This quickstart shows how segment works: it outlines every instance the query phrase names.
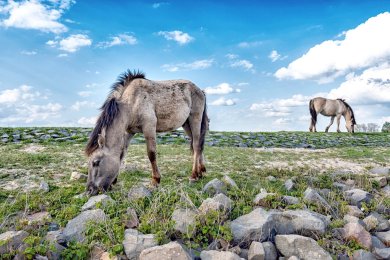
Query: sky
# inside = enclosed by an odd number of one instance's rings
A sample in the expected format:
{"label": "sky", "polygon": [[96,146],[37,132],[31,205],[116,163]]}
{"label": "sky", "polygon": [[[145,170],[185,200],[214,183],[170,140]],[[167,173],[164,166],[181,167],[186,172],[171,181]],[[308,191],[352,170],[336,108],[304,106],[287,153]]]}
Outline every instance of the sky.
{"label": "sky", "polygon": [[[120,74],[128,69],[143,71],[150,80],[189,79],[206,92],[211,131],[307,131],[310,123],[308,104],[310,99],[317,96],[345,99],[354,110],[357,123],[375,123],[381,125],[390,118],[390,2],[385,0],[333,1],[247,1],[104,1],[49,0],[0,1],[0,127],[25,126],[93,126],[111,86]],[[323,131],[330,119],[319,115],[318,131]],[[343,119],[340,130],[346,131]],[[335,124],[329,131],[336,131]]]}

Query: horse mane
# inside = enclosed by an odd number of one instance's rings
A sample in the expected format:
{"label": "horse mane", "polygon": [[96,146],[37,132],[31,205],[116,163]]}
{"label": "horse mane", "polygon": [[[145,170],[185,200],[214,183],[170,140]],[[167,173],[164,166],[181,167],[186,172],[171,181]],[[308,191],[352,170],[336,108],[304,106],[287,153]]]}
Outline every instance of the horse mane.
{"label": "horse mane", "polygon": [[351,120],[353,125],[356,125],[356,122],[353,110],[349,104],[344,100],[346,99],[342,99],[338,98],[337,100],[341,101],[347,108],[350,111],[351,115]]}
{"label": "horse mane", "polygon": [[107,98],[104,103],[100,109],[101,113],[91,134],[88,142],[86,146],[85,151],[88,156],[92,154],[99,146],[98,141],[99,135],[104,128],[111,126],[114,120],[119,112],[119,105],[117,101],[121,96],[126,87],[131,83],[131,81],[137,78],[145,79],[145,74],[139,71],[135,71],[127,70],[119,76],[116,82],[112,85],[111,90]]}

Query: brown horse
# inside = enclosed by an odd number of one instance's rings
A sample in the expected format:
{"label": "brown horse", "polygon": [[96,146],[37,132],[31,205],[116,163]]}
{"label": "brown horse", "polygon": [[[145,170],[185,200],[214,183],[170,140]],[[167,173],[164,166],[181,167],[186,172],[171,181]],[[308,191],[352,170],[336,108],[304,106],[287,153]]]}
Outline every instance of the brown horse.
{"label": "brown horse", "polygon": [[204,165],[203,152],[205,137],[209,122],[206,110],[206,98],[204,93],[192,82],[185,80],[153,81],[146,79],[143,73],[137,72],[132,72],[128,70],[119,77],[107,99],[101,108],[102,111],[86,147],[86,153],[89,157],[89,163],[87,187],[88,194],[95,195],[100,191],[107,191],[116,181],[118,176],[121,163],[125,155],[131,138],[137,133],[143,133],[146,141],[148,155],[152,168],[152,184],[157,186],[160,181],[160,173],[157,165],[156,150],[156,132],[166,132],[182,127],[191,139],[191,149],[193,153],[193,163],[191,179],[198,180],[206,170]]}
{"label": "brown horse", "polygon": [[325,116],[330,116],[331,118],[330,124],[326,127],[325,132],[328,132],[329,128],[333,124],[335,116],[337,119],[337,132],[340,132],[339,125],[340,127],[340,120],[341,116],[344,116],[346,123],[346,127],[348,131],[354,133],[354,125],[356,125],[356,122],[353,110],[352,109],[349,104],[346,103],[344,99],[335,99],[337,100],[323,98],[321,97],[317,97],[310,100],[309,107],[310,112],[311,116],[311,123],[309,128],[310,132],[316,132],[317,115],[319,113]]}

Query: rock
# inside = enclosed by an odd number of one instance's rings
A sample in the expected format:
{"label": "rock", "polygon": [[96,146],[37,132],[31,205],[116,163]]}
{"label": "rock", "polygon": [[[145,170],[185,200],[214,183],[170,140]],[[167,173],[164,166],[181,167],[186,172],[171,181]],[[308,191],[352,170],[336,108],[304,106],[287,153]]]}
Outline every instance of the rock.
{"label": "rock", "polygon": [[192,260],[192,258],[186,250],[177,242],[170,242],[170,243],[160,246],[151,247],[143,250],[139,256],[139,260],[156,260],[154,259],[168,260],[172,259],[179,260]]}
{"label": "rock", "polygon": [[361,250],[357,250],[353,253],[353,257],[352,255],[353,260],[376,260],[376,257],[370,252],[365,250],[359,249]]}
{"label": "rock", "polygon": [[50,223],[49,223],[48,227],[48,231],[54,231],[59,230],[59,225],[57,223],[53,222],[52,222]]}
{"label": "rock", "polygon": [[376,257],[378,259],[390,259],[390,247],[386,247],[388,248],[374,248],[373,253]]}
{"label": "rock", "polygon": [[212,196],[213,195],[220,193],[222,193],[226,194],[227,188],[226,184],[216,178],[212,180],[205,185],[202,190],[203,192],[207,193]]}
{"label": "rock", "polygon": [[147,234],[145,235],[134,229],[126,229],[125,232],[125,237],[123,242],[124,250],[126,255],[130,260],[134,259],[138,259],[139,256],[143,250],[152,247],[157,246],[158,244],[153,234]]}
{"label": "rock", "polygon": [[376,212],[373,212],[362,221],[367,225],[370,224],[371,229],[367,231],[373,230],[378,231],[386,231],[390,229],[390,224],[388,220],[383,217],[383,216]]}
{"label": "rock", "polygon": [[359,218],[364,216],[364,214],[359,208],[355,206],[347,205],[348,211],[348,215],[349,215]]}
{"label": "rock", "polygon": [[97,204],[100,203],[103,205],[105,205],[109,202],[110,202],[114,201],[108,195],[102,194],[103,195],[98,195],[90,197],[88,201],[82,206],[81,210],[83,211],[93,209],[95,209]]}
{"label": "rock", "polygon": [[197,212],[189,208],[185,209],[175,209],[172,215],[172,220],[175,221],[174,227],[175,231],[177,231],[183,234],[193,234],[195,225],[196,215],[197,217]]}
{"label": "rock", "polygon": [[208,250],[206,251],[202,251],[200,255],[200,258],[203,260],[240,260],[244,258],[240,258],[237,254],[227,251],[220,251],[212,250]]}
{"label": "rock", "polygon": [[372,241],[370,233],[365,230],[363,226],[358,223],[347,223],[344,227],[344,239],[348,241],[352,240],[357,242],[358,244],[367,249],[371,249],[372,245]]}
{"label": "rock", "polygon": [[135,200],[143,198],[148,197],[148,198],[152,196],[151,192],[144,186],[142,185],[137,187],[132,187],[129,192],[128,195],[128,196],[131,200]]}
{"label": "rock", "polygon": [[383,188],[384,187],[387,185],[387,180],[386,176],[378,176],[380,177],[375,177],[370,180],[376,181],[379,185],[379,187]]}
{"label": "rock", "polygon": [[204,214],[206,214],[210,211],[220,211],[224,213],[230,212],[232,205],[232,201],[225,195],[221,193],[218,194],[217,194],[212,198],[208,198],[202,202],[201,206],[199,207],[199,211]]}
{"label": "rock", "polygon": [[351,189],[350,187],[342,183],[336,182],[334,182],[333,185],[333,187],[340,191],[345,191]]}
{"label": "rock", "polygon": [[291,191],[294,187],[295,184],[294,183],[292,180],[293,179],[288,179],[284,184],[284,186],[287,191]]}
{"label": "rock", "polygon": [[351,204],[351,205],[358,206],[359,208],[361,207],[361,203],[366,202],[364,203],[369,203],[373,198],[373,196],[369,193],[360,189],[353,189],[351,190],[345,191],[344,194],[346,198]]}
{"label": "rock", "polygon": [[382,242],[387,246],[390,247],[390,231],[385,231],[387,232],[375,232],[374,235]]}
{"label": "rock", "polygon": [[386,167],[374,167],[376,168],[372,168],[370,171],[370,173],[380,175],[388,175],[390,172],[390,168]]}
{"label": "rock", "polygon": [[235,181],[227,175],[224,175],[223,179],[222,177],[222,181],[229,187],[231,187],[235,189],[238,189],[238,187]]}
{"label": "rock", "polygon": [[248,260],[264,260],[265,258],[265,252],[262,243],[255,241],[253,241],[250,246],[248,253]]}
{"label": "rock", "polygon": [[355,185],[355,180],[349,179],[345,181],[345,184],[350,187],[354,187]]}
{"label": "rock", "polygon": [[64,236],[62,231],[60,230],[56,230],[58,231],[50,231],[46,234],[45,239],[47,241],[50,243],[57,243],[63,245],[61,244],[66,244],[66,241],[65,236]]}
{"label": "rock", "polygon": [[322,215],[318,213],[307,210],[289,210],[282,212],[273,214],[272,218],[274,223],[277,234],[299,234],[315,238],[317,234],[318,235],[325,234],[327,227],[330,223],[326,216]]}
{"label": "rock", "polygon": [[245,244],[249,245],[251,241],[264,241],[268,239],[269,235],[275,224],[273,222],[270,213],[265,210],[261,208],[257,208],[248,214],[239,217],[231,222],[231,229],[233,237],[234,242],[238,244]]}
{"label": "rock", "polygon": [[276,260],[278,256],[275,246],[273,243],[268,241],[269,242],[264,242],[262,243],[265,254],[264,260]]}
{"label": "rock", "polygon": [[49,248],[46,254],[49,260],[50,259],[62,259],[61,256],[62,251],[66,249],[65,247],[57,243],[50,243],[49,246]]}
{"label": "rock", "polygon": [[102,253],[99,260],[120,260],[121,258],[117,256],[110,256],[110,253],[109,252],[105,252],[103,253]]}
{"label": "rock", "polygon": [[372,247],[375,248],[380,248],[378,249],[386,248],[386,246],[375,236],[371,236],[372,240]]}
{"label": "rock", "polygon": [[77,172],[72,172],[70,178],[70,180],[87,180],[88,176],[85,174],[84,174]]}
{"label": "rock", "polygon": [[318,260],[321,259],[331,260],[332,258],[329,253],[319,246],[315,240],[311,238],[298,235],[277,235],[275,238],[275,243],[277,248],[283,256],[287,257],[296,256],[300,259],[305,259],[310,260],[314,259]]}
{"label": "rock", "polygon": [[328,210],[331,210],[331,207],[327,201],[317,193],[318,192],[314,190],[309,187],[305,190],[304,195],[304,200],[322,207]]}
{"label": "rock", "polygon": [[139,220],[136,212],[135,209],[129,207],[126,211],[126,215],[124,217],[125,227],[128,228],[134,228],[138,227],[139,223]]}
{"label": "rock", "polygon": [[266,179],[271,182],[274,182],[278,180],[273,176],[267,176]]}
{"label": "rock", "polygon": [[274,193],[268,193],[264,190],[257,194],[254,200],[253,201],[254,204],[259,206],[263,206],[263,207],[268,205],[270,200],[276,196],[276,194]]}
{"label": "rock", "polygon": [[282,201],[287,204],[290,205],[298,204],[300,202],[299,199],[299,198],[291,196],[288,196],[286,195],[282,197]]}
{"label": "rock", "polygon": [[84,240],[84,233],[87,226],[87,223],[91,221],[98,223],[104,222],[106,218],[106,216],[102,209],[96,209],[94,210],[88,210],[84,211],[76,217],[68,222],[64,230],[63,229],[63,234],[65,237],[66,241],[70,241],[74,240],[79,242],[83,240]]}
{"label": "rock", "polygon": [[10,253],[13,251],[17,250],[19,246],[23,244],[23,240],[30,234],[25,231],[7,231],[7,232],[0,234],[0,255],[3,254]]}
{"label": "rock", "polygon": [[49,192],[49,186],[45,181],[41,181],[40,183],[39,190],[42,190],[44,192]]}
{"label": "rock", "polygon": [[49,213],[47,212],[39,212],[31,215],[29,215],[26,217],[29,226],[41,226],[45,225],[47,221],[50,221],[51,217]]}

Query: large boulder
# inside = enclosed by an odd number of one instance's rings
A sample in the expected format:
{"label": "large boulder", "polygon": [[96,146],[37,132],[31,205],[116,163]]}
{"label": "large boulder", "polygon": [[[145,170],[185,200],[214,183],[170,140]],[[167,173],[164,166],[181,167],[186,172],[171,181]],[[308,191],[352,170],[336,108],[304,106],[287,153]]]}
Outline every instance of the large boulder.
{"label": "large boulder", "polygon": [[200,255],[200,258],[203,260],[245,260],[233,252],[225,251],[208,250],[206,251],[202,251]]}
{"label": "large boulder", "polygon": [[123,243],[124,249],[126,256],[131,260],[140,258],[139,257],[139,256],[143,250],[152,247],[157,246],[158,244],[153,234],[147,234],[145,235],[138,231],[134,229],[126,229],[125,232],[125,237]]}
{"label": "large boulder", "polygon": [[305,260],[310,260],[314,259],[319,260],[332,260],[331,255],[318,245],[316,241],[311,238],[298,235],[277,235],[275,238],[275,243],[277,248],[281,253],[284,257],[288,258],[292,256],[296,256],[300,259]]}
{"label": "large boulder", "polygon": [[169,260],[173,259],[178,260],[192,260],[192,258],[188,252],[177,242],[170,242],[170,243],[160,246],[149,247],[149,248],[143,250],[139,256],[139,260],[153,260],[157,259],[162,260]]}
{"label": "large boulder", "polygon": [[105,221],[106,220],[106,216],[102,209],[96,209],[94,210],[90,210],[84,211],[73,219],[68,222],[64,230],[63,229],[63,234],[67,242],[68,241],[72,241],[72,240],[80,242],[84,240],[85,236],[84,232],[85,232],[88,223],[91,222],[101,223]]}
{"label": "large boulder", "polygon": [[372,241],[370,233],[366,231],[364,227],[358,223],[356,221],[355,223],[351,222],[345,225],[343,235],[344,235],[344,239],[348,241],[352,240],[356,242],[360,245],[367,249],[371,249],[372,245]]}
{"label": "large boulder", "polygon": [[25,231],[7,231],[7,232],[0,234],[0,255],[4,254],[9,253],[16,250],[19,246],[23,244],[23,240],[30,234]]}

